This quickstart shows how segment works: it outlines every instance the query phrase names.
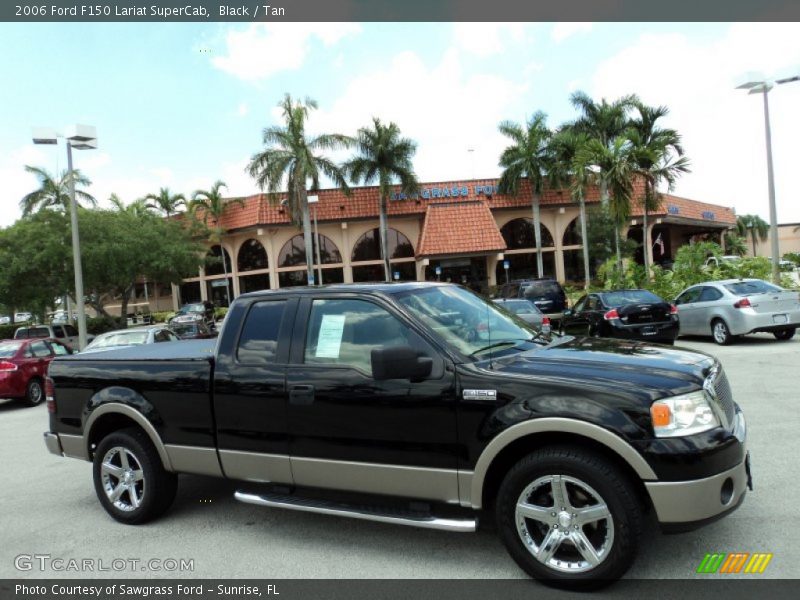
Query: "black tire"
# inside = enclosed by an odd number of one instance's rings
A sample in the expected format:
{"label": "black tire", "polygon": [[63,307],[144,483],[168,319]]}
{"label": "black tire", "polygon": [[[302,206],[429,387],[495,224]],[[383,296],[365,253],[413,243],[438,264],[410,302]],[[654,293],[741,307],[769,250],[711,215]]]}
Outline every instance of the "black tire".
{"label": "black tire", "polygon": [[734,337],[730,332],[730,330],[727,324],[723,319],[718,318],[711,321],[711,332],[713,340],[719,345],[728,345],[734,341]]}
{"label": "black tire", "polygon": [[[540,449],[519,461],[506,475],[499,489],[496,506],[496,520],[500,536],[511,556],[526,573],[550,586],[566,589],[585,590],[603,587],[620,578],[630,567],[636,555],[642,528],[642,511],[632,484],[625,475],[607,460],[574,447],[560,446]],[[518,504],[523,498],[537,507],[548,507],[539,514],[547,521],[517,515]],[[605,516],[592,522],[580,523],[581,513],[588,507],[604,512]],[[550,536],[558,542],[550,557],[537,558],[534,553],[547,547],[544,536]],[[596,564],[592,565],[578,546],[586,540],[591,546]],[[566,510],[562,511],[554,490],[567,489]]]}
{"label": "black tire", "polygon": [[[111,433],[101,440],[95,452],[93,463],[93,475],[95,490],[102,506],[115,520],[127,524],[141,524],[157,518],[169,508],[175,497],[177,489],[177,475],[166,471],[156,450],[148,436],[139,428],[128,428]],[[121,487],[123,489],[118,495],[115,502],[110,496]],[[125,469],[122,459],[123,452],[129,469]],[[126,470],[130,471],[129,479],[125,479],[123,474]]]}
{"label": "black tire", "polygon": [[42,380],[37,378],[32,378],[28,383],[26,389],[26,394],[23,402],[29,406],[37,406],[43,403],[45,399],[45,394]]}
{"label": "black tire", "polygon": [[789,340],[793,338],[796,332],[796,328],[789,328],[773,332],[774,337],[778,340],[783,341]]}

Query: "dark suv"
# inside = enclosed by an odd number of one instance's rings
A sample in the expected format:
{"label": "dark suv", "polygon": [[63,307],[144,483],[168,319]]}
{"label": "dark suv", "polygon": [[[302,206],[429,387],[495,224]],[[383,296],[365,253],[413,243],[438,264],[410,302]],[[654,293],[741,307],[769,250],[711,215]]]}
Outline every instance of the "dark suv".
{"label": "dark suv", "polygon": [[167,324],[171,326],[187,323],[202,322],[211,329],[215,328],[215,309],[214,304],[208,301],[203,301],[185,305],[173,316],[167,320]]}
{"label": "dark suv", "polygon": [[540,278],[536,279],[523,279],[510,281],[502,286],[498,295],[502,298],[524,298],[533,302],[541,311],[552,319],[560,320],[567,305],[567,297],[562,287],[556,280],[549,278]]}

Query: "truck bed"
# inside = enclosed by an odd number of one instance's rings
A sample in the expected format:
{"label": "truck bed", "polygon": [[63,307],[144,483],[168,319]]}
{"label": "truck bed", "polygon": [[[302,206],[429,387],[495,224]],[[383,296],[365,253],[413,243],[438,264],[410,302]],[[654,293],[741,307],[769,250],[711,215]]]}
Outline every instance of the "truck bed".
{"label": "truck bed", "polygon": [[167,342],[111,348],[107,350],[99,350],[91,352],[83,352],[58,358],[65,361],[77,360],[108,361],[123,360],[207,360],[213,357],[216,346],[216,339],[203,339],[199,340],[186,340],[178,342]]}

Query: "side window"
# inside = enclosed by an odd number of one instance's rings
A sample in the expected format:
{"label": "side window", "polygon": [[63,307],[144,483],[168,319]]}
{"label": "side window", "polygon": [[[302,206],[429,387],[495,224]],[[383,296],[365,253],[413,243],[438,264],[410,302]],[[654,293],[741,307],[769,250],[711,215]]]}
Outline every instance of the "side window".
{"label": "side window", "polygon": [[28,330],[26,329],[20,329],[15,332],[14,339],[26,339],[29,337],[28,334]]}
{"label": "side window", "polygon": [[79,334],[75,327],[71,325],[66,325],[65,324],[64,329],[66,331],[66,335],[70,337],[77,337]]}
{"label": "side window", "polygon": [[585,309],[587,301],[588,296],[584,296],[577,301],[573,308],[573,312],[577,314],[581,312]]}
{"label": "side window", "polygon": [[698,299],[701,292],[701,288],[692,288],[687,290],[676,299],[676,305],[681,305],[696,302]]}
{"label": "side window", "polygon": [[586,310],[589,311],[594,311],[598,309],[599,302],[597,297],[595,296],[589,296],[587,301]]}
{"label": "side window", "polygon": [[63,328],[59,325],[53,325],[53,331],[54,337],[58,338],[62,338],[65,337]]}
{"label": "side window", "polygon": [[305,363],[333,364],[354,367],[370,375],[371,371],[371,351],[376,348],[408,345],[419,348],[425,343],[396,317],[383,308],[368,301],[353,299],[317,299],[312,305],[305,348]]}
{"label": "side window", "polygon": [[38,341],[31,343],[30,348],[33,357],[42,358],[51,356],[51,351],[46,342],[42,341]]}
{"label": "side window", "polygon": [[279,332],[286,304],[284,300],[258,302],[252,305],[246,316],[239,342],[237,353],[238,362],[252,364],[267,364],[275,361],[277,352]]}
{"label": "side window", "polygon": [[697,301],[702,302],[706,302],[718,300],[722,297],[722,293],[715,288],[711,287],[704,287]]}
{"label": "side window", "polygon": [[51,341],[49,343],[53,351],[53,354],[57,356],[62,356],[71,354],[71,351],[64,345],[57,342]]}
{"label": "side window", "polygon": [[156,343],[172,341],[171,340],[167,330],[162,329],[157,331],[154,335],[154,342]]}

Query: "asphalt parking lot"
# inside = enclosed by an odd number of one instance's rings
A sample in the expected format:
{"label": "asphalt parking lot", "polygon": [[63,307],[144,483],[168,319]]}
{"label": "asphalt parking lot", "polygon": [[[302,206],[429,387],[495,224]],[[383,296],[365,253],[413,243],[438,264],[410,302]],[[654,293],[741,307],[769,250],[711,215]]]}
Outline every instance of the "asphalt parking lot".
{"label": "asphalt parking lot", "polygon": [[[3,541],[0,547],[0,578],[37,577],[109,577],[109,573],[85,573],[15,569],[15,557],[21,554],[45,554],[66,559],[194,559],[194,571],[177,573],[182,577],[339,578],[524,578],[490,528],[474,534],[445,533],[245,505],[233,500],[234,484],[208,478],[183,476],[175,505],[163,519],[139,528],[118,524],[105,514],[94,494],[89,463],[48,455],[40,435],[47,427],[46,407],[27,408],[13,401],[0,401],[0,436],[3,457],[0,484],[0,529]],[[796,578],[800,576],[800,519],[796,518],[800,499],[800,420],[800,338],[778,343],[768,334],[749,336],[730,347],[720,347],[705,339],[681,339],[678,344],[717,355],[726,368],[736,399],[746,413],[755,487],[739,510],[723,520],[692,533],[665,536],[652,529],[646,533],[639,556],[628,578],[691,578],[706,552],[772,552],[774,556],[762,578]],[[114,576],[145,577],[176,575],[130,569]]]}

